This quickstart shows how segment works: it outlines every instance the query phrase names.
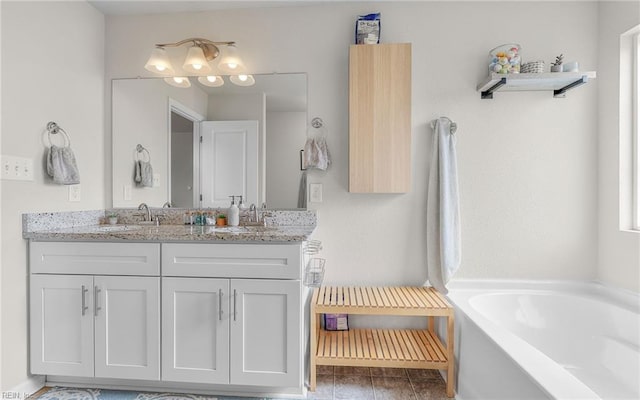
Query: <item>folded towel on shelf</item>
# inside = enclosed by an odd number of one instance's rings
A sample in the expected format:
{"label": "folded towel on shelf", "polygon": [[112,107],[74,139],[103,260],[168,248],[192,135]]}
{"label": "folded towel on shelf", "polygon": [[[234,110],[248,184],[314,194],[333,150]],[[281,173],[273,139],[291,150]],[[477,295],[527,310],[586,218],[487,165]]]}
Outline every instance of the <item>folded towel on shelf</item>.
{"label": "folded towel on shelf", "polygon": [[304,148],[305,164],[306,168],[313,168],[322,170],[326,170],[330,163],[330,158],[327,144],[324,137],[307,138]]}
{"label": "folded towel on shelf", "polygon": [[153,170],[150,162],[137,160],[134,167],[134,179],[136,186],[141,187],[153,187]]}
{"label": "folded towel on shelf", "polygon": [[47,172],[50,177],[52,177],[55,183],[65,185],[80,184],[79,172],[77,166],[75,157],[73,152],[69,146],[61,147],[51,145],[48,150],[47,159]]}

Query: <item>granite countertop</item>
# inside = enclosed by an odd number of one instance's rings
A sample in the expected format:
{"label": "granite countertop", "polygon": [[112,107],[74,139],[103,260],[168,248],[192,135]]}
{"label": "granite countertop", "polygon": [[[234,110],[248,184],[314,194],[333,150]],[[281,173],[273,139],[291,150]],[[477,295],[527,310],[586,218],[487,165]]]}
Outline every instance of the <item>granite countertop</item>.
{"label": "granite countertop", "polygon": [[66,212],[32,213],[23,215],[23,238],[38,241],[97,241],[114,242],[121,241],[144,242],[236,242],[255,243],[274,242],[272,243],[299,242],[308,240],[316,227],[316,211],[302,211],[270,210],[264,219],[268,225],[227,227],[181,225],[184,209],[154,209],[154,215],[160,215],[165,223],[158,226],[143,224],[137,215],[138,210],[118,209],[119,224],[113,225],[104,224],[107,215],[114,210],[98,210]]}
{"label": "granite countertop", "polygon": [[30,232],[23,234],[26,239],[42,241],[131,241],[142,242],[146,241],[155,242],[299,242],[307,240],[314,230],[315,226],[276,226],[272,227],[258,226],[221,227],[207,226],[164,225],[157,226],[135,225],[90,225]]}

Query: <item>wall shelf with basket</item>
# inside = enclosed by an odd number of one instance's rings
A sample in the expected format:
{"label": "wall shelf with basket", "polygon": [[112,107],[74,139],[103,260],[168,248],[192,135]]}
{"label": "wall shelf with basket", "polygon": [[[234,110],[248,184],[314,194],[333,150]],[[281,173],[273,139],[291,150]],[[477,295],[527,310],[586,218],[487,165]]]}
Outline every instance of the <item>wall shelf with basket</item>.
{"label": "wall shelf with basket", "polygon": [[596,78],[596,71],[587,71],[585,72],[565,72],[531,73],[507,74],[492,73],[477,86],[477,91],[481,92],[481,99],[493,99],[494,92],[509,91],[553,91],[553,97],[558,98],[563,98],[568,90],[572,89],[587,83],[588,81]]}

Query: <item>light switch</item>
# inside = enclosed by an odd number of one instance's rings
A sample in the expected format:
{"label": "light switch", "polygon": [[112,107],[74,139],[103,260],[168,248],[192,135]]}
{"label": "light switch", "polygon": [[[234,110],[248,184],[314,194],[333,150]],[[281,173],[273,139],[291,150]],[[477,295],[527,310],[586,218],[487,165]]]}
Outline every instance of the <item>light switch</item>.
{"label": "light switch", "polygon": [[311,183],[309,186],[309,200],[310,202],[321,203],[323,200],[323,185],[320,183]]}
{"label": "light switch", "polygon": [[33,159],[21,157],[2,155],[0,163],[0,177],[5,180],[20,180],[33,181]]}
{"label": "light switch", "polygon": [[123,185],[123,200],[131,200],[132,198],[132,186],[128,184],[124,184],[126,185]]}
{"label": "light switch", "polygon": [[77,202],[81,201],[81,188],[80,184],[77,184],[73,185],[69,185],[68,188],[68,193],[69,201],[72,202]]}

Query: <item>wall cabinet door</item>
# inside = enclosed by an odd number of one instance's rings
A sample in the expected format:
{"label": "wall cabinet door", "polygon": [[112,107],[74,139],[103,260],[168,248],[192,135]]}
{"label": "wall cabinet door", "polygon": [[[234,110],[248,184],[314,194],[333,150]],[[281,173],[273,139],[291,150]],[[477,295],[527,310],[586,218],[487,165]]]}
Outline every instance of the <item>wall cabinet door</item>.
{"label": "wall cabinet door", "polygon": [[94,276],[95,316],[95,377],[160,380],[160,290],[158,277],[136,277]]}
{"label": "wall cabinet door", "polygon": [[231,281],[231,337],[230,382],[233,384],[290,387],[300,386],[302,361],[301,354],[302,325],[300,319],[301,306],[300,302],[301,290],[300,281],[235,279]]}
{"label": "wall cabinet door", "polygon": [[229,279],[193,278],[163,278],[162,328],[163,335],[162,352],[162,379],[166,381],[224,384],[229,383]]}
{"label": "wall cabinet door", "polygon": [[93,285],[93,278],[89,276],[32,275],[30,286],[30,365],[32,374],[51,374],[88,377],[94,375],[94,363]]}
{"label": "wall cabinet door", "polygon": [[410,191],[411,181],[411,43],[401,44],[353,45],[350,48],[349,67],[349,191],[357,193],[405,193]]}

